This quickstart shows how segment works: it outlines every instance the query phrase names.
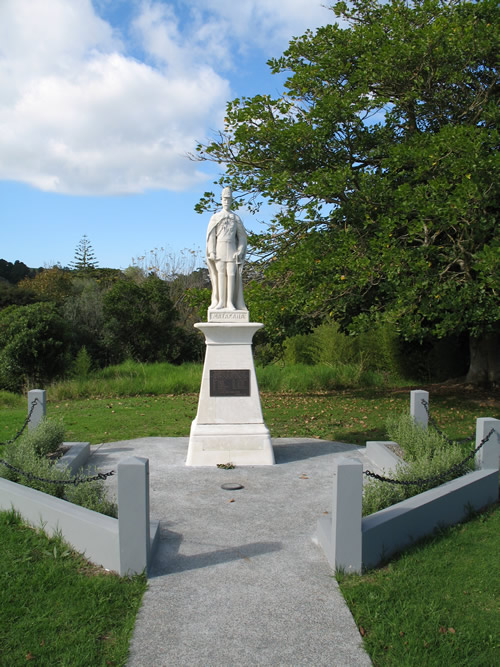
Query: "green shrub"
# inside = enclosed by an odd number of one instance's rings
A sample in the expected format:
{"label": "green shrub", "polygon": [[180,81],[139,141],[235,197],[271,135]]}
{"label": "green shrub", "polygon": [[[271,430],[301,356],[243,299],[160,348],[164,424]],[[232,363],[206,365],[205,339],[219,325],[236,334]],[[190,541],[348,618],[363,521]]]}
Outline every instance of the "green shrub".
{"label": "green shrub", "polygon": [[0,476],[9,480],[60,498],[64,495],[63,485],[52,483],[69,478],[68,474],[63,470],[54,466],[50,460],[37,454],[33,445],[33,441],[29,439],[21,439],[6,446],[3,457],[9,464],[29,475],[46,480],[51,480],[51,482],[45,482],[34,479],[10,469],[4,465],[0,465]]}
{"label": "green shrub", "polygon": [[72,375],[77,378],[85,378],[89,375],[92,370],[92,359],[90,355],[85,346],[80,348],[80,349],[73,363],[72,371]]}
{"label": "green shrub", "polygon": [[63,424],[59,422],[54,422],[44,417],[35,429],[25,431],[21,439],[21,444],[29,449],[33,449],[34,453],[39,457],[43,457],[50,453],[55,452],[63,442],[65,430]]}
{"label": "green shrub", "polygon": [[406,412],[398,416],[389,416],[386,422],[386,428],[389,439],[397,442],[404,452],[404,457],[406,461],[416,461],[425,458],[431,459],[436,451],[440,450],[447,444],[445,439],[435,430],[423,428],[415,422],[411,415]]}
{"label": "green shrub", "polygon": [[[0,463],[0,476],[12,481],[87,508],[111,516],[117,517],[117,509],[115,504],[107,498],[107,492],[104,479],[83,483],[77,485],[58,483],[68,481],[72,478],[69,470],[55,465],[47,458],[46,454],[56,451],[64,438],[64,427],[60,424],[44,419],[36,428],[26,433],[18,440],[6,446],[3,453],[3,459],[12,466],[26,474],[22,474]],[[93,476],[94,472],[90,472],[87,476]]]}
{"label": "green shrub", "polygon": [[387,324],[374,325],[370,330],[354,335],[350,335],[341,331],[339,325],[333,322],[320,325],[310,334],[301,334],[286,339],[284,343],[284,361],[288,364],[327,364],[337,368],[342,365],[357,366],[363,371],[369,370],[382,371],[392,374],[400,374],[400,346],[398,336],[394,328]]}
{"label": "green shrub", "polygon": [[[95,480],[95,481],[78,484],[77,486],[71,485],[66,485],[65,488],[64,498],[72,503],[103,514],[116,518],[118,514],[117,504],[110,500],[107,495],[106,480]],[[89,471],[87,476],[93,476],[97,471]]]}
{"label": "green shrub", "polygon": [[285,363],[289,365],[300,364],[311,364],[315,363],[315,341],[312,335],[300,334],[285,340],[283,347],[283,356]]}
{"label": "green shrub", "polygon": [[343,365],[342,364],[348,365],[359,362],[359,356],[356,349],[354,337],[349,336],[341,332],[337,323],[333,322],[318,326],[310,336],[310,345],[313,351],[313,363],[326,363],[333,366]]}
{"label": "green shrub", "polygon": [[399,485],[372,479],[365,483],[363,491],[363,515],[371,514],[458,477],[475,468],[473,460],[469,461],[462,468],[449,471],[452,467],[462,462],[470,450],[470,446],[450,443],[433,429],[425,429],[415,423],[411,415],[403,414],[398,417],[388,417],[387,429],[390,439],[398,443],[404,453],[404,461],[397,465],[395,469],[385,476],[400,481],[411,481],[439,477],[422,485]]}

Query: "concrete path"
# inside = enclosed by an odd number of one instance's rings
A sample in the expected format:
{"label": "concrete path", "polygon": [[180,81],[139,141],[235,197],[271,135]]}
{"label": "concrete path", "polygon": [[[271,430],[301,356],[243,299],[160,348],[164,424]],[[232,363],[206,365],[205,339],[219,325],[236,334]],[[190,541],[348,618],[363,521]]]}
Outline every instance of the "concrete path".
{"label": "concrete path", "polygon": [[[120,459],[131,455],[148,457],[150,461],[151,518],[161,520],[161,539],[150,574],[149,586],[137,619],[130,650],[129,667],[208,667],[285,666],[340,667],[370,665],[370,660],[361,645],[361,638],[323,553],[312,539],[318,517],[331,510],[333,459],[340,454],[363,458],[363,447],[310,439],[273,439],[276,466],[238,467],[232,470],[185,466],[188,438],[144,438],[138,440],[110,443],[94,448],[89,463],[104,471],[115,468]],[[229,482],[242,484],[244,489],[232,491],[222,490],[221,485]],[[106,482],[114,489],[115,477]]]}

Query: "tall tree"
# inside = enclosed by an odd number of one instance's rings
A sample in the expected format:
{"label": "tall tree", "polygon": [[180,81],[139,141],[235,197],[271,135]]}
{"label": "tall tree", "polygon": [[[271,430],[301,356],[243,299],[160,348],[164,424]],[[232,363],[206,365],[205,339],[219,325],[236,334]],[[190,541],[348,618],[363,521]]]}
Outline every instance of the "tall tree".
{"label": "tall tree", "polygon": [[0,388],[15,391],[32,388],[38,385],[42,386],[64,372],[68,359],[70,341],[68,325],[58,313],[56,305],[52,303],[35,303],[27,306],[10,306],[0,311]]}
{"label": "tall tree", "polygon": [[[214,161],[227,167],[219,183],[230,183],[256,212],[264,199],[278,208],[266,232],[251,239],[264,270],[264,279],[253,290],[256,299],[260,299],[272,330],[305,327],[330,315],[352,329],[366,327],[371,320],[385,319],[393,322],[408,341],[468,332],[471,346],[470,381],[500,380],[500,242],[496,227],[498,200],[498,99],[499,7],[495,1],[429,0],[402,1],[355,0],[333,6],[338,21],[293,40],[282,57],[269,62],[273,73],[290,72],[283,95],[275,99],[265,95],[235,100],[228,105],[224,130],[213,142],[197,147],[197,159]],[[213,194],[206,193],[197,210],[210,206]]]}
{"label": "tall tree", "polygon": [[143,362],[168,361],[175,360],[178,334],[175,324],[177,314],[172,302],[168,284],[155,276],[149,276],[141,285],[129,280],[117,281],[105,295],[103,301],[104,333],[112,362],[121,361],[127,357]]}
{"label": "tall tree", "polygon": [[84,234],[75,250],[74,260],[70,264],[71,269],[82,270],[95,269],[98,265],[93,248],[87,236]]}

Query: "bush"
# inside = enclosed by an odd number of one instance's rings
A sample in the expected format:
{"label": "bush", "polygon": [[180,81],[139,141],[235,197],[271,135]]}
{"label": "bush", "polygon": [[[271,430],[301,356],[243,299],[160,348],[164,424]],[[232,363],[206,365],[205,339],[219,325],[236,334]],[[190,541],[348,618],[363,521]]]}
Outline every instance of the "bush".
{"label": "bush", "polygon": [[403,486],[371,479],[365,485],[363,491],[363,515],[368,515],[456,478],[473,469],[474,465],[473,459],[460,469],[454,470],[444,475],[452,467],[462,462],[471,448],[457,443],[450,444],[439,434],[431,429],[425,429],[415,423],[411,415],[403,414],[398,417],[389,417],[387,421],[387,429],[390,439],[398,443],[404,453],[404,459],[388,477],[400,481],[411,481],[445,475],[422,485]]}
{"label": "bush", "polygon": [[9,464],[29,475],[51,481],[47,482],[41,481],[19,473],[4,466],[0,466],[0,476],[9,480],[60,498],[64,497],[64,485],[53,483],[69,478],[68,474],[63,470],[57,467],[47,458],[37,455],[32,439],[22,438],[17,441],[6,446],[3,457]]}
{"label": "bush", "polygon": [[[77,485],[58,483],[73,479],[68,469],[56,466],[45,455],[57,450],[64,438],[64,430],[61,424],[44,419],[36,428],[28,432],[17,441],[6,446],[3,455],[5,461],[16,468],[37,478],[51,481],[41,481],[15,471],[4,465],[0,465],[0,476],[12,481],[87,508],[113,517],[117,517],[117,509],[115,504],[108,500],[104,480],[98,480]],[[95,474],[90,471],[89,476]]]}
{"label": "bush", "polygon": [[92,359],[90,355],[85,346],[80,348],[80,349],[73,363],[72,373],[73,377],[80,378],[85,378],[89,375],[92,370]]}
{"label": "bush", "polygon": [[312,334],[299,334],[285,340],[283,346],[283,358],[285,363],[289,365],[300,364],[314,364],[316,355],[316,342],[314,339]]}
{"label": "bush", "polygon": [[389,439],[398,443],[404,453],[404,457],[406,461],[417,461],[423,459],[431,459],[435,452],[443,449],[447,444],[446,440],[435,430],[423,428],[415,422],[411,415],[406,412],[398,416],[389,416],[386,422],[386,428]]}
{"label": "bush", "polygon": [[343,333],[335,322],[319,325],[311,334],[301,334],[286,339],[284,343],[284,359],[286,364],[326,364],[336,367],[344,365],[351,366],[359,366],[362,371],[383,371],[392,374],[400,374],[400,348],[398,336],[394,329],[387,324],[375,326],[365,332],[355,335],[350,335]]}
{"label": "bush", "polygon": [[[103,514],[116,518],[118,514],[117,504],[109,500],[107,494],[106,481],[102,480],[96,480],[91,482],[83,483],[76,485],[66,485],[64,498],[72,503]],[[93,476],[98,471],[88,471],[88,476]]]}
{"label": "bush", "polygon": [[25,431],[21,439],[22,446],[33,450],[38,457],[43,457],[50,453],[57,451],[64,439],[64,426],[60,423],[49,420],[45,417],[35,429]]}

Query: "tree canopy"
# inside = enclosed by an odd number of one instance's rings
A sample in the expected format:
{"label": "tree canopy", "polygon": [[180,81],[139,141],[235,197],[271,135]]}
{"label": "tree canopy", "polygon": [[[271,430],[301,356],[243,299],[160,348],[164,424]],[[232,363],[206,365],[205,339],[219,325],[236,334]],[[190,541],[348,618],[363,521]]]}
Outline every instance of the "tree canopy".
{"label": "tree canopy", "polygon": [[[264,95],[234,100],[228,104],[224,129],[212,143],[197,146],[197,159],[214,161],[226,167],[219,184],[230,184],[256,213],[264,200],[277,208],[265,232],[250,238],[264,276],[249,290],[272,336],[301,330],[330,317],[354,331],[381,319],[393,322],[402,337],[410,341],[468,332],[475,351],[490,352],[476,356],[479,377],[500,372],[500,362],[491,358],[491,341],[495,346],[499,333],[500,243],[496,228],[498,194],[498,98],[499,8],[495,1],[425,0],[379,2],[375,0],[357,0],[332,7],[337,21],[294,39],[282,57],[269,61],[273,73],[289,72],[284,93],[276,98]],[[207,192],[197,210],[209,207],[213,197]]]}

